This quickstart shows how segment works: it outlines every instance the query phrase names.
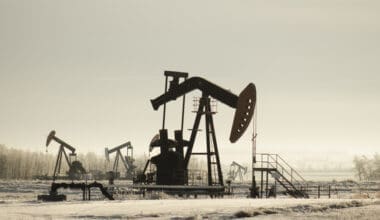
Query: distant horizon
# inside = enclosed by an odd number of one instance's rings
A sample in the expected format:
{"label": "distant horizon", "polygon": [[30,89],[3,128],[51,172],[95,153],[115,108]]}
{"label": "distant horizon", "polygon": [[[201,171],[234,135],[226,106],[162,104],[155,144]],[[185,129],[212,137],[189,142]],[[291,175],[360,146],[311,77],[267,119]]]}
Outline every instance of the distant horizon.
{"label": "distant horizon", "polygon": [[[354,164],[353,162],[354,156],[349,160],[344,162],[340,161],[336,162],[329,160],[323,162],[319,161],[306,160],[288,160],[288,158],[284,158],[289,164],[295,168],[300,171],[307,172],[318,172],[322,171],[331,172],[345,172],[347,171],[354,172]],[[0,143],[0,146],[3,146],[7,148],[25,151],[26,152],[31,152],[47,154],[51,155],[55,158],[60,147],[49,146],[48,152],[39,150],[33,150],[15,147],[8,146]],[[104,155],[99,153],[100,152],[86,151],[87,152],[76,151],[78,155],[85,155],[89,153],[93,153],[99,157],[103,157],[106,159]],[[147,157],[149,154],[138,154],[133,156],[135,158],[140,158]],[[232,161],[221,161],[223,167],[229,166]],[[250,168],[250,161],[240,161],[241,164]],[[363,155],[369,157],[367,158],[372,158],[375,154]],[[113,160],[115,155],[111,156],[111,160]],[[204,159],[202,162],[207,163]],[[354,155],[357,156],[364,156],[362,155]]]}

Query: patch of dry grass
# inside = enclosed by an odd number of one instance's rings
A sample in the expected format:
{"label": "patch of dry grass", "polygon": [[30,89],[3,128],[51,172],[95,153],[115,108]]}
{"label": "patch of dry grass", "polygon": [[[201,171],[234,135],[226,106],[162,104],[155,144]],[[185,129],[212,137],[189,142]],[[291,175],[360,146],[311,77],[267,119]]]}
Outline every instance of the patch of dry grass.
{"label": "patch of dry grass", "polygon": [[312,213],[319,212],[321,213],[333,210],[348,208],[353,207],[359,207],[364,205],[363,203],[359,201],[354,200],[350,202],[345,202],[333,204],[326,204],[304,205],[299,205],[287,208],[261,208],[253,210],[248,211],[246,210],[237,212],[232,216],[235,218],[243,218],[252,217],[260,215],[282,214],[291,213]]}

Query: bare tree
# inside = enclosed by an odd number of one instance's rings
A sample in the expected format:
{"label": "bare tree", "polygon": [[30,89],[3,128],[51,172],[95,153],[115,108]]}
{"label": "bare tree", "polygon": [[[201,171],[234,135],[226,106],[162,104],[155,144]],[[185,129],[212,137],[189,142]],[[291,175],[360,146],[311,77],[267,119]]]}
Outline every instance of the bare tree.
{"label": "bare tree", "polygon": [[367,181],[372,180],[379,180],[380,178],[380,155],[376,153],[373,157],[374,158],[368,158],[365,156],[360,156],[362,157],[355,156],[353,161],[354,163],[356,175],[357,175],[360,181],[365,180]]}
{"label": "bare tree", "polygon": [[364,156],[360,156],[362,157],[355,156],[354,159],[354,163],[356,174],[358,177],[360,181],[365,179],[368,176],[366,172],[366,164],[367,158]]}

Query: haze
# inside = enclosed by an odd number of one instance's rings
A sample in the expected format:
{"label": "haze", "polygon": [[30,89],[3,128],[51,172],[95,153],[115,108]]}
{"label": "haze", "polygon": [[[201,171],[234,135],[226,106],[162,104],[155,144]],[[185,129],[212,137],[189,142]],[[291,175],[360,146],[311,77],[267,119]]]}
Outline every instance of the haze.
{"label": "haze", "polygon": [[[279,153],[291,163],[351,163],[353,154],[372,154],[380,149],[380,103],[380,69],[379,65],[380,49],[380,1],[369,1],[338,0],[294,1],[106,1],[86,0],[82,1],[0,0],[0,143],[13,147],[35,151],[45,151],[44,143],[50,130],[55,129],[59,137],[76,147],[79,154],[91,151],[102,155],[105,147],[112,147],[130,140],[135,148],[135,154],[148,154],[148,143],[161,127],[162,110],[154,111],[149,100],[162,94],[164,87],[163,70],[173,70],[189,72],[191,76],[201,76],[237,94],[250,82],[256,83],[258,93],[258,137],[257,148],[259,152]],[[232,145],[228,140],[234,110],[219,102],[215,122],[222,163],[228,163],[232,160],[250,162],[252,129],[248,130],[238,143]],[[168,132],[173,137],[173,130],[179,128],[180,114],[178,101],[168,105]],[[195,116],[192,111],[192,97],[200,93],[188,94],[185,128],[190,128]],[[56,146],[51,146],[49,152],[57,152]],[[204,139],[198,139],[199,147],[204,143]]]}

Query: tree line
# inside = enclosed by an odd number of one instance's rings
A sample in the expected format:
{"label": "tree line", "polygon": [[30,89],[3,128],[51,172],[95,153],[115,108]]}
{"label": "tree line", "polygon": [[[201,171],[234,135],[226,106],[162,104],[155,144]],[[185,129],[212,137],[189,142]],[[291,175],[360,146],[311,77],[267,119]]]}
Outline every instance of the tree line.
{"label": "tree line", "polygon": [[354,162],[355,172],[360,181],[365,181],[380,180],[380,154],[376,153],[377,154],[374,154],[372,158],[369,158],[363,155],[364,156],[355,156],[353,162]]}
{"label": "tree line", "polygon": [[19,149],[9,148],[3,145],[0,145],[0,179],[29,179],[35,175],[43,175],[52,173],[51,168],[54,163],[54,159],[52,155],[39,152],[33,152],[21,150]]}
{"label": "tree line", "polygon": [[[54,151],[49,153],[39,152],[35,152],[19,149],[11,148],[0,144],[0,179],[31,179],[39,177],[51,177],[53,174],[57,156]],[[103,155],[98,155],[92,152],[89,152],[85,154],[78,154],[76,159],[81,162],[86,171],[92,173],[105,173],[112,170],[113,160],[111,156],[111,161],[107,161]],[[136,167],[136,172],[141,172],[144,168],[148,158],[145,154],[134,158],[134,164]],[[189,166],[190,169],[195,169],[204,170],[206,169],[204,161],[198,160],[194,158],[191,162]],[[69,170],[64,158],[62,158],[62,162],[61,173],[64,173]],[[123,165],[119,161],[119,167],[118,171],[125,172]]]}
{"label": "tree line", "polygon": [[[53,174],[57,155],[51,153],[35,152],[12,148],[0,144],[0,179],[30,179],[43,176],[52,176]],[[78,154],[76,159],[80,161],[87,172],[95,171],[104,173],[108,171],[112,170],[112,162],[106,161],[105,157],[91,152],[84,154]],[[139,170],[145,165],[146,157],[137,157],[135,160],[135,164]],[[62,158],[62,173],[66,172],[68,169],[64,158]],[[120,163],[120,171],[124,171],[122,166]]]}
{"label": "tree line", "polygon": [[[0,144],[0,179],[31,179],[39,177],[51,177],[53,174],[57,155],[55,150],[49,153],[41,152],[35,152],[19,149],[11,148]],[[105,173],[108,171],[112,170],[113,160],[112,156],[111,161],[107,161],[103,155],[98,155],[92,152],[89,152],[85,154],[78,154],[76,159],[80,161],[87,172],[96,173]],[[199,158],[191,158],[189,165],[189,170],[205,172],[207,171],[206,162]],[[136,167],[136,173],[141,172],[144,168],[149,156],[142,155],[135,158],[134,164]],[[62,174],[69,170],[64,158],[62,158]],[[228,165],[222,165],[223,173],[226,175],[229,169]],[[124,172],[125,170],[120,161],[118,171]]]}

